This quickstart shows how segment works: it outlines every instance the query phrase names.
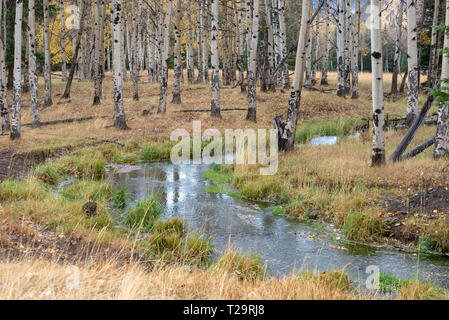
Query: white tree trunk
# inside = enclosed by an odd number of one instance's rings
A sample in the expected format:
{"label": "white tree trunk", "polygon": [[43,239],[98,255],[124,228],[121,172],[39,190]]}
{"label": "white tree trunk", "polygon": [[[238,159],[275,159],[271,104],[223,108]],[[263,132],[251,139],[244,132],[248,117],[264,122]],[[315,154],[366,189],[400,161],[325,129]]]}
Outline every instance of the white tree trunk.
{"label": "white tree trunk", "polygon": [[103,71],[102,56],[104,56],[104,40],[102,36],[103,31],[104,27],[104,21],[103,10],[105,5],[104,0],[96,0],[95,25],[95,49],[94,72],[95,76],[94,95],[93,105],[97,105],[101,104],[101,98],[103,75]]}
{"label": "white tree trunk", "polygon": [[[449,105],[440,105],[438,117],[438,122],[436,136],[436,141],[434,153],[434,158],[445,157],[449,157]],[[449,79],[449,57],[447,53],[443,54],[442,65],[441,79]],[[449,1],[447,1],[445,11],[445,25],[448,26],[449,24]],[[447,51],[449,48],[449,37],[445,32],[444,38],[444,42],[443,46]]]}
{"label": "white tree trunk", "polygon": [[321,85],[328,85],[328,67],[329,63],[330,39],[331,38],[330,31],[330,9],[329,2],[330,1],[326,0],[325,9],[325,22],[326,26],[325,27],[324,43],[325,49],[322,68]]}
{"label": "white tree trunk", "polygon": [[127,128],[123,103],[122,69],[121,63],[123,62],[121,57],[123,44],[122,43],[122,26],[122,0],[112,0],[111,7],[111,11],[113,35],[113,68],[114,90],[114,118],[115,126],[119,129],[123,130]]}
{"label": "white tree trunk", "polygon": [[36,71],[37,67],[36,62],[36,45],[35,22],[35,0],[29,0],[28,5],[29,10],[28,15],[28,21],[29,29],[28,34],[29,56],[30,87],[31,91],[32,117],[32,125],[34,128],[40,126],[40,113],[39,109],[38,86],[38,79]]}
{"label": "white tree trunk", "polygon": [[181,0],[176,0],[176,14],[174,27],[175,37],[174,63],[174,82],[173,95],[172,104],[181,104],[181,89],[180,89],[182,73],[182,68],[181,45],[181,14],[182,16],[181,9],[182,11],[181,4]]}
{"label": "white tree trunk", "polygon": [[345,60],[344,56],[345,38],[345,30],[344,26],[345,16],[345,5],[344,0],[338,0],[338,4],[337,8],[338,12],[337,29],[337,63],[338,81],[337,96],[345,96]]}
{"label": "white tree trunk", "polygon": [[437,50],[437,41],[438,31],[437,27],[439,24],[439,20],[440,0],[434,0],[434,12],[431,37],[431,42],[429,58],[428,72],[427,85],[429,87],[433,87],[434,81],[438,76],[437,73],[438,66],[436,62],[437,62],[438,51]]}
{"label": "white tree trunk", "polygon": [[397,93],[398,89],[398,76],[400,72],[400,60],[401,54],[400,45],[402,33],[403,13],[403,8],[404,0],[399,0],[398,12],[397,27],[395,46],[395,50],[393,66],[392,83],[391,93],[394,97]]}
{"label": "white tree trunk", "polygon": [[[10,130],[10,125],[8,107],[7,101],[6,78],[6,22],[5,24],[6,16],[6,10],[3,11],[3,15],[0,9],[0,20],[2,20],[0,24],[1,31],[0,52],[0,106],[1,128],[2,132]],[[0,0],[0,8],[5,7],[6,9],[6,0]]]}
{"label": "white tree trunk", "polygon": [[295,71],[293,82],[290,95],[286,121],[283,126],[284,128],[278,126],[278,130],[279,150],[292,151],[294,147],[296,133],[297,123],[299,115],[299,107],[301,99],[301,95],[304,76],[306,52],[309,44],[309,40],[308,38],[310,26],[310,15],[313,7],[312,4],[312,0],[304,0],[302,8],[301,25],[296,56]]}
{"label": "white tree trunk", "polygon": [[50,50],[50,46],[49,23],[49,0],[43,0],[44,18],[44,49],[45,61],[44,68],[45,90],[45,106],[50,106],[53,104],[51,90],[52,90],[51,86],[51,71]]}
{"label": "white tree trunk", "polygon": [[249,100],[247,117],[246,118],[247,120],[256,122],[256,80],[257,58],[258,41],[259,25],[259,0],[253,0],[253,11],[252,30],[251,35],[250,58],[249,62],[248,83],[248,96]]}
{"label": "white tree trunk", "polygon": [[164,25],[163,27],[164,31],[163,38],[162,63],[161,73],[160,88],[160,97],[158,113],[166,114],[166,106],[168,75],[168,64],[170,33],[170,25],[172,6],[172,0],[167,0],[165,19]]}
{"label": "white tree trunk", "polygon": [[407,17],[408,21],[407,25],[408,37],[407,41],[408,45],[407,51],[408,55],[408,93],[407,116],[407,123],[409,126],[412,124],[418,113],[418,93],[419,69],[418,62],[417,39],[416,9],[416,0],[407,0]]}
{"label": "white tree trunk", "polygon": [[220,92],[219,73],[220,70],[219,65],[218,37],[218,27],[219,9],[218,0],[211,0],[212,17],[211,22],[211,34],[210,39],[211,53],[212,75],[212,87],[211,110],[211,117],[221,117],[220,110],[220,105],[219,96]]}
{"label": "white tree trunk", "polygon": [[372,93],[373,115],[373,141],[372,164],[374,166],[380,165],[385,163],[385,141],[384,124],[385,120],[384,115],[383,86],[382,46],[381,31],[381,5],[380,0],[371,0],[371,50],[372,72]]}
{"label": "white tree trunk", "polygon": [[65,27],[65,13],[64,0],[60,0],[60,5],[61,25],[61,55],[62,63],[61,67],[62,81],[67,81],[67,72],[66,53],[66,45],[65,40],[66,42]]}
{"label": "white tree trunk", "polygon": [[356,0],[355,15],[355,24],[353,36],[352,51],[352,90],[352,99],[358,99],[359,95],[358,74],[359,70],[358,59],[359,53],[360,31],[360,0]]}
{"label": "white tree trunk", "polygon": [[11,140],[20,139],[21,135],[21,78],[22,50],[22,30],[23,8],[23,0],[16,0],[15,30],[14,37],[14,72],[13,95],[13,102],[12,123],[10,136]]}

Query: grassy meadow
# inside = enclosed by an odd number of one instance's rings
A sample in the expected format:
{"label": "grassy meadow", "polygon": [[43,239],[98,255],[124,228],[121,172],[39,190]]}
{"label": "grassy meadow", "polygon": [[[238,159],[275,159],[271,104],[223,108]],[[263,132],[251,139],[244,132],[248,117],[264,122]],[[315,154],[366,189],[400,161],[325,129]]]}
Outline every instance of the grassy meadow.
{"label": "grassy meadow", "polygon": [[[71,99],[61,99],[65,84],[55,77],[53,81],[53,106],[41,109],[41,121],[96,116],[94,120],[46,126],[36,129],[22,127],[22,140],[12,142],[7,135],[0,136],[0,150],[14,150],[15,154],[45,153],[49,160],[35,166],[21,179],[9,178],[0,183],[0,299],[368,299],[379,299],[383,296],[360,294],[343,271],[303,272],[280,279],[270,277],[258,257],[243,255],[231,248],[214,262],[211,240],[199,234],[191,234],[179,218],[163,221],[158,218],[164,209],[156,197],[140,201],[119,223],[112,207],[125,208],[126,190],[115,190],[105,180],[105,167],[108,163],[133,164],[143,161],[168,160],[173,142],[169,141],[171,131],[181,128],[192,133],[192,121],[201,120],[203,129],[214,128],[220,129],[272,128],[272,120],[276,115],[286,114],[289,92],[257,92],[257,123],[246,122],[244,111],[223,111],[221,119],[211,118],[207,112],[176,112],[182,110],[210,109],[210,87],[206,84],[183,84],[181,105],[168,104],[166,114],[141,115],[144,109],[159,104],[159,85],[147,82],[146,74],[142,73],[139,85],[140,101],[132,101],[132,82],[124,83],[124,101],[128,130],[120,131],[113,127],[113,93],[111,73],[104,80],[102,105],[92,107],[93,87],[91,82],[73,82]],[[418,252],[425,241],[427,250],[449,254],[449,222],[444,211],[432,219],[424,214],[410,215],[403,222],[400,237],[387,236],[389,218],[393,213],[381,207],[382,199],[394,196],[403,196],[441,186],[446,187],[449,181],[448,168],[446,160],[433,160],[431,148],[412,159],[379,167],[370,167],[372,143],[371,130],[367,130],[357,139],[341,140],[334,146],[304,146],[279,155],[279,170],[274,176],[261,176],[257,165],[227,166],[215,167],[204,175],[216,183],[206,191],[214,193],[225,193],[248,200],[268,200],[283,209],[276,213],[307,222],[309,212],[316,210],[320,223],[333,223],[350,241],[402,247]],[[346,136],[355,133],[371,114],[371,74],[360,73],[360,98],[356,100],[335,96],[337,73],[329,73],[329,86],[303,90],[296,142],[306,144],[312,137],[328,135]],[[438,299],[449,298],[446,291],[416,280],[401,281],[385,276],[382,284],[390,288],[394,285],[397,299]],[[247,98],[238,88],[222,87],[220,91],[221,109],[247,108]],[[407,99],[404,93],[395,98],[385,97],[385,111],[390,118],[405,115]],[[82,290],[66,290],[67,267],[74,264],[78,265],[82,276]],[[387,153],[388,158],[407,131],[401,130],[386,131]],[[436,126],[422,126],[411,145],[417,146],[435,135]],[[97,201],[99,215],[86,219],[81,208],[86,201]],[[23,94],[22,123],[31,123],[30,94]],[[60,194],[56,194],[57,185],[70,177],[77,180]],[[389,93],[391,74],[384,74],[384,92]],[[421,107],[428,96],[423,88],[419,98]],[[123,145],[108,143],[102,140],[116,141]],[[409,233],[415,241],[405,241]],[[429,113],[438,111],[435,104]],[[39,92],[44,92],[42,80]]]}

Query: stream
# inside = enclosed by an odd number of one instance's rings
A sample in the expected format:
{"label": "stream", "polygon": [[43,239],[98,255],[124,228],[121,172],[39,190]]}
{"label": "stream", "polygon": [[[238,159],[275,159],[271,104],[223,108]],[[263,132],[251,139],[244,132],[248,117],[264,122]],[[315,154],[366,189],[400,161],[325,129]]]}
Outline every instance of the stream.
{"label": "stream", "polygon": [[362,285],[369,275],[366,271],[368,266],[377,266],[381,272],[395,275],[400,278],[411,278],[417,274],[421,280],[427,280],[449,289],[449,258],[431,255],[419,255],[361,245],[344,245],[335,239],[340,236],[335,230],[331,230],[332,236],[321,228],[316,228],[311,225],[272,215],[272,207],[259,203],[250,203],[222,194],[213,194],[206,192],[205,188],[213,183],[201,177],[203,173],[209,169],[211,165],[176,165],[169,163],[152,163],[135,166],[114,166],[116,170],[109,170],[108,181],[116,187],[125,186],[129,194],[131,203],[129,204],[132,208],[137,201],[145,198],[156,192],[161,194],[166,207],[162,220],[177,216],[184,219],[190,231],[198,231],[212,238],[215,247],[219,253],[224,251],[231,245],[242,252],[258,254],[262,260],[267,263],[268,271],[275,276],[284,276],[295,270],[305,269],[323,271],[346,268],[348,274]]}

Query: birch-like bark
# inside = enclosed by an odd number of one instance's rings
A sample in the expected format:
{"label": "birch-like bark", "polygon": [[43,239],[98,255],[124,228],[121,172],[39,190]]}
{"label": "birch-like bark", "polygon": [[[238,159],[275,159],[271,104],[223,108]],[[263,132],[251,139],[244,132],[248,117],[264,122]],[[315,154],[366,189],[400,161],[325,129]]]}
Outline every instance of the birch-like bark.
{"label": "birch-like bark", "polygon": [[344,26],[345,16],[345,5],[344,0],[338,0],[338,4],[337,9],[338,13],[337,28],[337,64],[338,80],[337,95],[341,97],[345,96],[345,60],[344,56],[345,38],[345,30]]}
{"label": "birch-like bark", "polygon": [[[449,157],[449,105],[447,104],[445,105],[440,105],[438,116],[438,120],[434,153],[435,158],[445,157]],[[442,66],[441,79],[449,79],[449,57],[448,53],[444,53],[442,60]],[[449,24],[449,1],[447,1],[445,9],[445,25],[448,26]],[[444,32],[444,42],[443,46],[446,51],[449,50],[449,36]]]}
{"label": "birch-like bark", "polygon": [[203,0],[199,0],[197,3],[198,7],[197,28],[197,38],[198,44],[197,56],[198,74],[197,83],[201,83],[204,82],[204,71],[202,55],[203,48],[202,43],[203,38],[202,33],[204,32],[203,23],[203,9],[204,5]]}
{"label": "birch-like bark", "polygon": [[76,39],[76,45],[73,54],[72,62],[70,72],[68,78],[63,96],[64,99],[68,99],[70,97],[71,87],[76,68],[77,63],[81,45],[82,35],[84,31],[85,20],[88,4],[87,6],[86,0],[80,0],[79,3],[81,8],[80,10],[82,13],[79,21],[79,27]]}
{"label": "birch-like bark", "polygon": [[[310,88],[312,85],[312,58],[313,38],[313,27],[312,25],[309,29],[308,41],[306,53],[305,72],[305,86]],[[312,11],[311,9],[309,20],[312,15],[313,9],[313,3],[312,6]]]}
{"label": "birch-like bark", "polygon": [[[132,27],[132,38],[131,42],[132,52],[132,59],[131,68],[133,88],[133,100],[138,101],[139,99],[138,87],[139,77],[139,68],[138,45],[138,22],[136,10],[136,1],[132,1],[132,9],[131,16],[133,24]],[[139,0],[139,4],[142,2]]]}
{"label": "birch-like bark", "polygon": [[[125,22],[125,26],[124,30],[126,35],[126,49],[128,65],[130,72],[130,78],[132,78],[132,57],[131,42],[130,31],[129,22],[129,18],[128,13],[126,7],[126,3],[122,10],[122,14],[124,18],[123,18]],[[124,79],[127,79],[127,75],[125,75]]]}
{"label": "birch-like bark", "polygon": [[188,25],[189,27],[187,35],[187,73],[188,83],[191,84],[194,82],[194,76],[195,78],[194,69],[194,48],[193,44],[194,32],[194,25],[193,23],[191,11],[192,7],[192,0],[189,0],[188,5],[189,5],[188,10],[189,10],[188,17]]}
{"label": "birch-like bark", "polygon": [[[286,56],[287,52],[287,31],[285,19],[285,0],[278,0],[279,8],[279,31],[281,39],[281,49],[280,47],[281,54],[281,58]],[[288,63],[285,63],[283,67],[283,85],[284,89],[289,89],[290,87],[290,77],[288,67]]]}
{"label": "birch-like bark", "polygon": [[438,66],[436,62],[438,53],[437,48],[437,41],[438,31],[437,27],[439,24],[439,20],[440,0],[435,0],[434,5],[434,11],[432,28],[431,37],[431,42],[429,58],[428,72],[427,85],[429,87],[433,87],[435,79],[438,77],[437,72]]}
{"label": "birch-like bark", "polygon": [[250,121],[256,122],[257,117],[256,110],[256,80],[257,56],[258,44],[259,22],[259,0],[253,0],[253,13],[252,28],[251,37],[250,56],[248,78],[248,99],[249,97],[248,111],[246,119]]}
{"label": "birch-like bark", "polygon": [[60,0],[60,5],[61,25],[61,55],[62,63],[61,68],[62,80],[63,82],[67,81],[67,73],[66,52],[66,41],[65,20],[65,13],[64,0]]}
{"label": "birch-like bark", "polygon": [[176,14],[174,27],[175,37],[174,63],[174,80],[173,95],[172,104],[181,104],[181,91],[180,87],[181,85],[182,67],[181,46],[181,14],[182,16],[181,9],[181,0],[176,0]]}
{"label": "birch-like bark", "polygon": [[[4,10],[2,16],[2,10],[0,10],[0,17],[1,22],[0,24],[1,28],[0,55],[0,102],[1,132],[10,130],[10,125],[8,108],[7,101],[6,78],[6,22],[5,24],[6,16],[6,10]],[[6,0],[0,0],[0,9],[2,9],[2,7],[6,8]]]}
{"label": "birch-like bark", "polygon": [[104,42],[102,38],[102,31],[104,28],[104,24],[103,9],[105,4],[103,0],[96,0],[95,25],[95,52],[94,71],[95,75],[94,96],[93,105],[97,105],[101,104],[101,90],[103,78],[103,66],[101,62],[102,59],[101,56],[104,55],[104,48],[103,46]]}
{"label": "birch-like bark", "polygon": [[204,70],[203,72],[204,80],[206,83],[209,81],[209,69],[208,58],[207,37],[207,19],[209,10],[208,1],[209,0],[203,0],[203,16],[202,14],[203,23],[202,42],[201,40],[202,46],[202,63]]}
{"label": "birch-like bark", "polygon": [[383,86],[383,71],[381,31],[381,15],[380,0],[371,0],[371,50],[372,72],[372,93],[373,115],[373,141],[372,166],[377,166],[385,163],[385,141],[384,124],[385,120],[384,115]]}
{"label": "birch-like bark", "polygon": [[345,36],[345,47],[344,51],[345,63],[344,61],[345,66],[345,70],[344,74],[345,80],[344,79],[345,91],[346,95],[350,94],[351,90],[351,63],[352,53],[350,49],[351,48],[352,28],[352,17],[351,4],[351,0],[345,0],[345,23],[344,21],[345,30],[344,34]]}
{"label": "birch-like bark", "polygon": [[218,34],[218,27],[219,9],[218,0],[211,0],[212,17],[211,18],[211,34],[210,38],[211,54],[212,76],[212,87],[211,110],[211,117],[221,117],[219,96],[220,94],[219,71],[220,71],[219,67]]}
{"label": "birch-like bark", "polygon": [[352,65],[352,99],[359,99],[359,90],[358,77],[359,67],[358,60],[359,54],[360,32],[360,0],[355,0],[355,24],[353,36],[352,53],[352,57],[351,61]]}
{"label": "birch-like bark", "polygon": [[245,8],[246,12],[246,47],[247,55],[246,53],[247,59],[247,77],[248,79],[249,71],[250,58],[251,46],[251,40],[252,20],[252,2],[248,0],[247,0]]}
{"label": "birch-like bark", "polygon": [[113,64],[114,98],[114,112],[115,110],[114,119],[115,127],[119,129],[123,130],[127,128],[123,103],[122,71],[122,65],[121,67],[122,60],[121,56],[122,52],[122,26],[122,0],[112,0],[111,7],[111,11],[113,35]]}
{"label": "birch-like bark", "polygon": [[158,112],[160,114],[165,114],[166,112],[167,89],[168,77],[168,66],[169,46],[170,24],[172,8],[172,0],[167,0],[166,11],[165,16],[163,40],[162,61],[161,60],[162,66],[161,70],[160,91],[160,98]]}
{"label": "birch-like bark", "polygon": [[29,0],[28,5],[28,20],[29,30],[28,34],[29,56],[29,62],[30,84],[31,94],[32,116],[32,124],[33,128],[40,127],[40,112],[39,108],[38,87],[38,81],[36,69],[37,69],[36,60],[36,45],[35,22],[35,0]]}
{"label": "birch-like bark", "polygon": [[272,25],[272,8],[270,0],[265,0],[265,15],[268,35],[267,52],[268,65],[266,77],[267,81],[267,90],[272,91],[276,90],[273,80],[274,65],[273,58],[274,54],[273,53],[273,49],[274,35]]}
{"label": "birch-like bark", "polygon": [[239,17],[238,21],[239,37],[238,56],[237,65],[239,72],[239,81],[242,94],[246,92],[246,87],[244,83],[244,24],[243,26],[244,18],[244,0],[240,0],[239,3]]}
{"label": "birch-like bark", "polygon": [[51,85],[51,71],[50,50],[50,46],[49,23],[49,0],[43,0],[44,18],[44,51],[45,61],[44,68],[45,90],[45,106],[50,106],[53,104],[51,90],[52,90]]}
{"label": "birch-like bark", "polygon": [[325,9],[325,25],[324,44],[325,50],[323,60],[322,68],[321,85],[328,85],[328,67],[329,63],[330,39],[331,38],[330,31],[330,9],[329,2],[330,1],[326,0]]}
{"label": "birch-like bark", "polygon": [[416,10],[416,0],[407,0],[407,21],[408,19],[407,27],[408,37],[407,41],[408,65],[408,93],[407,116],[407,125],[409,126],[412,124],[418,113],[418,83],[419,79],[418,77],[419,69],[418,62],[417,39]]}
{"label": "birch-like bark", "polygon": [[398,86],[398,76],[400,72],[400,58],[401,54],[400,45],[402,33],[403,13],[403,8],[404,0],[399,0],[398,14],[397,21],[397,26],[395,46],[395,50],[393,66],[392,81],[391,93],[393,96],[397,96]]}
{"label": "birch-like bark", "polygon": [[20,139],[21,135],[21,75],[22,67],[21,69],[22,59],[22,30],[23,8],[23,0],[16,0],[15,20],[14,47],[14,71],[13,94],[12,116],[12,120],[11,131],[10,136],[11,140]]}
{"label": "birch-like bark", "polygon": [[304,76],[305,62],[307,47],[309,43],[308,34],[309,36],[310,22],[309,18],[312,10],[312,0],[304,0],[302,8],[301,24],[296,56],[295,71],[289,102],[286,122],[282,124],[283,128],[278,126],[278,138],[279,142],[278,145],[280,150],[291,151],[294,149],[296,131],[299,114],[299,109],[301,98],[302,88]]}

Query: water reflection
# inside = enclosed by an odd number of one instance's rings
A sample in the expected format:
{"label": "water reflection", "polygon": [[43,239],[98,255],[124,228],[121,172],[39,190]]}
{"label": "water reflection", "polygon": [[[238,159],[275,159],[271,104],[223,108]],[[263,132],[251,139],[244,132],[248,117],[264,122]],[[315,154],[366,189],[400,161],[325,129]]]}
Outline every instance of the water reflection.
{"label": "water reflection", "polygon": [[420,278],[432,281],[449,288],[449,259],[429,256],[416,256],[395,251],[374,249],[368,246],[349,244],[337,244],[326,235],[307,225],[272,215],[270,208],[261,204],[244,202],[224,194],[208,194],[204,189],[211,183],[202,178],[202,174],[210,167],[202,165],[174,165],[167,163],[155,163],[136,167],[124,167],[109,175],[110,182],[118,186],[125,186],[130,194],[132,207],[137,201],[157,192],[160,193],[166,205],[166,211],[163,218],[178,216],[184,219],[191,230],[200,231],[213,238],[214,245],[221,253],[231,243],[243,251],[259,254],[263,260],[267,262],[269,271],[276,275],[284,275],[294,270],[305,268],[311,269],[326,270],[346,268],[353,277],[364,279],[369,275],[365,273],[367,267],[371,265],[379,266],[381,272],[392,274],[402,278],[411,278],[418,272]]}

